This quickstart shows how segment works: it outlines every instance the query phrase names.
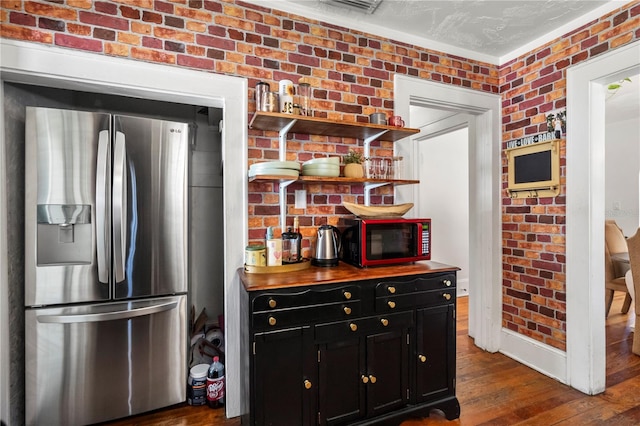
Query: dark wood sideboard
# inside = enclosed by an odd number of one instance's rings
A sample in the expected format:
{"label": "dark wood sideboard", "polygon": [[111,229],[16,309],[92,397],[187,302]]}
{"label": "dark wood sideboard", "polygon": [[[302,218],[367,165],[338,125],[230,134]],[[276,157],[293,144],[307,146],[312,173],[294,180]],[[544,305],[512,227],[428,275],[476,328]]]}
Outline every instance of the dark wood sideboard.
{"label": "dark wood sideboard", "polygon": [[455,394],[455,363],[456,267],[433,262],[361,269],[342,263],[334,268],[313,267],[292,273],[251,274],[240,269],[242,325],[243,424],[255,426],[270,425],[397,425],[409,417],[426,417],[432,409],[440,409],[450,421],[459,417],[460,407]]}

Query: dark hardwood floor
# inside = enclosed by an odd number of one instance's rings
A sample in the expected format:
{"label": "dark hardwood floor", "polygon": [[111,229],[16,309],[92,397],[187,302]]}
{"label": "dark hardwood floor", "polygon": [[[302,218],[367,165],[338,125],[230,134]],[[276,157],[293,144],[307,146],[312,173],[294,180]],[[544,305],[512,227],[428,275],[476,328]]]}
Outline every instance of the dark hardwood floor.
{"label": "dark hardwood floor", "polygon": [[[461,416],[458,420],[448,421],[436,411],[428,418],[404,421],[401,426],[454,425],[592,425],[640,425],[640,357],[631,353],[633,334],[628,325],[633,313],[633,309],[627,314],[620,314],[623,298],[620,294],[615,297],[611,312],[606,322],[607,348],[606,392],[596,396],[588,396],[539,373],[499,353],[487,353],[474,346],[472,339],[467,336],[468,302],[466,297],[458,298],[457,327],[457,394],[461,407]],[[224,410],[184,405],[111,423],[108,426],[136,425],[141,426],[186,426],[199,425],[240,426],[240,419],[225,419]]]}

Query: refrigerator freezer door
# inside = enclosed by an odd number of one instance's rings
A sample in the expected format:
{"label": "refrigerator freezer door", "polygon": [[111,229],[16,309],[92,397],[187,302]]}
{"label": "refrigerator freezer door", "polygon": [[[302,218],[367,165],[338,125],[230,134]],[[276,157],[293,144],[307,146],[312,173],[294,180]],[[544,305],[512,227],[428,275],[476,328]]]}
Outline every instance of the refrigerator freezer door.
{"label": "refrigerator freezer door", "polygon": [[27,309],[25,316],[26,334],[26,425],[80,425],[97,423],[148,411],[185,401],[187,373],[186,348],[186,295],[127,302],[119,302],[59,308]]}
{"label": "refrigerator freezer door", "polygon": [[[110,115],[104,114],[43,108],[27,107],[25,150],[26,163],[25,172],[25,302],[26,306],[100,301],[110,299],[107,258],[98,263],[96,251],[96,241],[102,241],[101,254],[106,255],[110,250],[109,239],[101,238],[105,235],[110,236],[110,187],[109,141]],[[98,236],[96,222],[105,223]],[[102,284],[97,273],[99,264],[102,268]],[[96,168],[99,156],[102,164]]]}
{"label": "refrigerator freezer door", "polygon": [[114,116],[114,128],[116,144],[114,152],[113,209],[114,236],[113,251],[116,299],[173,294],[187,292],[188,214],[188,163],[189,145],[188,124],[124,116]]}

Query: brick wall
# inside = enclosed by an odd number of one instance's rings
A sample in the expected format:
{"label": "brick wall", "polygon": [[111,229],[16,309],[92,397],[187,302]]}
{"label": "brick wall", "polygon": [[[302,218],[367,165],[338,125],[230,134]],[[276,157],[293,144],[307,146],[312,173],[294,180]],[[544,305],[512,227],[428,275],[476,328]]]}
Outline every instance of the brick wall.
{"label": "brick wall", "polygon": [[[498,71],[496,66],[408,45],[237,1],[165,1],[143,0],[48,2],[3,0],[1,4],[2,37],[11,38],[184,67],[248,78],[250,90],[248,94],[250,115],[255,111],[254,90],[257,81],[267,81],[275,91],[279,80],[289,79],[297,84],[302,77],[313,86],[313,107],[316,116],[339,120],[367,122],[370,113],[379,111],[389,113],[393,111],[393,74],[398,73],[493,93],[498,92]],[[310,237],[314,236],[316,227],[327,222],[336,223],[340,215],[349,213],[341,205],[342,201],[363,202],[363,185],[305,185],[308,195],[308,208],[303,211],[293,209],[293,190],[303,188],[299,183],[290,186],[288,223],[292,224],[294,215],[299,215],[305,255],[309,255]],[[267,226],[279,227],[278,185],[270,183],[249,183],[249,240],[263,240]],[[361,149],[361,141],[308,135],[294,135],[288,141],[287,159],[302,162],[320,155],[344,155],[351,148]],[[248,163],[278,159],[278,133],[250,130],[249,135]],[[372,192],[371,203],[393,203],[393,188],[383,187]],[[372,143],[372,156],[392,156],[392,143]]]}
{"label": "brick wall", "polygon": [[[313,108],[317,116],[349,121],[367,121],[367,115],[375,111],[393,112],[393,74],[397,73],[486,92],[503,94],[503,141],[538,132],[544,124],[545,111],[565,106],[565,67],[640,38],[637,1],[501,67],[422,48],[264,8],[233,0],[209,1],[198,0],[40,1],[1,0],[0,19],[2,37],[211,72],[246,77],[249,81],[249,116],[254,112],[253,89],[258,81],[266,81],[275,89],[278,81],[287,78],[297,83],[302,77],[314,87]],[[552,199],[520,200],[503,199],[504,326],[564,350],[565,341],[564,298],[564,185],[560,196]],[[298,214],[305,239],[306,253],[317,226],[326,222],[335,223],[345,212],[341,201],[363,201],[362,185],[305,185],[308,195],[308,209],[301,211],[293,210],[293,191],[304,187],[294,184],[289,187],[288,223]],[[249,188],[249,240],[262,240],[267,226],[279,226],[278,186],[271,183],[250,183]],[[293,135],[288,141],[287,160],[305,161],[317,155],[343,155],[361,141],[311,135]],[[249,130],[249,163],[278,159],[278,138],[276,133]],[[392,188],[382,186],[372,194],[372,203],[393,203]],[[372,155],[389,157],[394,149],[392,143],[372,143]]]}
{"label": "brick wall", "polygon": [[[503,157],[503,207],[502,211],[503,237],[503,326],[562,350],[566,349],[565,234],[566,202],[566,165],[564,134],[561,146],[561,191],[558,197],[511,199],[506,192],[507,178],[506,157]],[[567,68],[640,38],[640,2],[634,1],[619,9],[565,35],[500,67],[500,91],[502,98],[503,150],[508,141],[547,131],[546,115],[552,111],[564,109],[566,105],[566,72]]]}

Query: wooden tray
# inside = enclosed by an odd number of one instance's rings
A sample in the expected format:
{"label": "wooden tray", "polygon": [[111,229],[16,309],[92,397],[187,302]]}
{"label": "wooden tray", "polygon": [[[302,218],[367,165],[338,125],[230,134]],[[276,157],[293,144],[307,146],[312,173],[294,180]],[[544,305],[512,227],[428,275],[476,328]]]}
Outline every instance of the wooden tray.
{"label": "wooden tray", "polygon": [[367,206],[351,203],[346,201],[342,203],[345,208],[357,216],[363,218],[370,218],[401,217],[409,210],[413,207],[414,203],[408,203],[396,205],[383,205]]}
{"label": "wooden tray", "polygon": [[306,269],[310,267],[311,263],[309,259],[303,259],[301,262],[289,264],[285,264],[276,266],[262,266],[244,265],[245,272],[250,273],[261,274],[276,273],[291,272],[298,271]]}

